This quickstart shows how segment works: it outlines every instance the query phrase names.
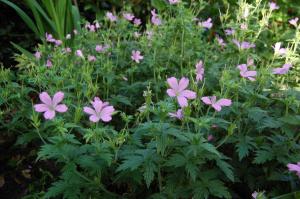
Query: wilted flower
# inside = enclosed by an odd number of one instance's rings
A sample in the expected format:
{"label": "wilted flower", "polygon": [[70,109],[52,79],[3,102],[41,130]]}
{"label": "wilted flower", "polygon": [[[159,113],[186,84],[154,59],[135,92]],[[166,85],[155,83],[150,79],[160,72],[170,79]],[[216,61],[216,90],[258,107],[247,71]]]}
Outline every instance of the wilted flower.
{"label": "wilted flower", "polygon": [[177,112],[172,113],[168,113],[170,117],[179,119],[180,121],[183,117],[183,113],[182,109],[178,109]]}
{"label": "wilted flower", "polygon": [[272,11],[275,10],[279,9],[279,7],[275,2],[271,2],[270,1],[269,6]]}
{"label": "wilted flower", "polygon": [[106,17],[107,17],[109,21],[113,22],[117,21],[117,17],[112,14],[114,13],[108,12],[106,13]]}
{"label": "wilted flower", "polygon": [[291,171],[296,172],[297,176],[300,178],[300,162],[296,163],[298,164],[290,164],[292,163],[287,164],[288,170]]}
{"label": "wilted flower", "polygon": [[131,21],[134,19],[134,15],[130,13],[123,13],[123,16],[126,20]]}
{"label": "wilted flower", "polygon": [[46,66],[48,67],[52,67],[53,65],[51,61],[51,60],[48,59],[46,62]]}
{"label": "wilted flower", "polygon": [[230,106],[232,103],[230,99],[227,99],[223,98],[217,101],[216,98],[216,96],[205,96],[207,97],[202,97],[201,99],[205,104],[210,105],[217,111],[221,111],[222,107],[225,106]]}
{"label": "wilted flower", "polygon": [[41,53],[40,51],[36,51],[34,55],[37,60],[39,60],[40,59],[42,54]]}
{"label": "wilted flower", "polygon": [[274,46],[271,47],[275,50],[274,51],[275,56],[281,55],[285,55],[286,53],[286,49],[285,48],[281,48],[281,42],[277,42],[277,44],[276,42]]}
{"label": "wilted flower", "polygon": [[297,23],[299,19],[297,16],[296,18],[289,20],[289,23],[294,26],[297,27]]}
{"label": "wilted flower", "polygon": [[143,56],[142,56],[140,51],[137,51],[133,50],[132,53],[131,59],[135,61],[136,63],[140,63],[140,60],[144,59],[143,58]]}
{"label": "wilted flower", "polygon": [[158,16],[154,8],[152,11],[151,9],[151,14],[152,14],[151,18],[151,22],[155,25],[161,25],[161,23],[162,23],[160,18]]}
{"label": "wilted flower", "polygon": [[96,61],[96,57],[92,55],[88,55],[88,61],[92,62]]}
{"label": "wilted flower", "polygon": [[201,82],[203,80],[204,70],[203,63],[201,59],[196,65],[196,79],[197,83],[200,79]]}
{"label": "wilted flower", "polygon": [[81,50],[76,50],[76,56],[83,58],[84,58],[83,54]]}
{"label": "wilted flower", "polygon": [[176,4],[180,2],[180,0],[169,0],[169,3],[172,5]]}
{"label": "wilted flower", "polygon": [[235,30],[231,28],[230,29],[226,29],[225,32],[226,35],[233,35],[235,32]]}
{"label": "wilted flower", "polygon": [[288,63],[284,64],[282,67],[278,68],[274,68],[272,71],[273,74],[286,74],[292,66],[292,64]]}
{"label": "wilted flower", "polygon": [[113,106],[109,106],[109,103],[107,102],[103,102],[97,97],[93,98],[95,99],[91,103],[93,107],[93,108],[88,107],[84,107],[84,112],[90,115],[89,119],[90,121],[95,123],[100,121],[101,120],[104,122],[108,122],[112,120],[112,115],[115,110]]}
{"label": "wilted flower", "polygon": [[205,28],[210,29],[211,29],[213,25],[211,17],[210,19],[209,17],[206,21],[200,22],[197,24]]}
{"label": "wilted flower", "polygon": [[141,23],[141,19],[137,18],[136,17],[133,21],[134,25],[138,26],[141,25],[142,21]]}
{"label": "wilted flower", "polygon": [[64,104],[58,104],[63,100],[64,96],[64,93],[60,91],[56,93],[55,92],[53,99],[51,99],[51,98],[47,92],[42,92],[39,96],[39,97],[42,102],[42,104],[38,104],[34,105],[35,111],[38,112],[44,112],[43,116],[44,116],[45,119],[53,119],[55,116],[55,111],[60,112],[62,113],[67,111],[68,109],[66,105]]}
{"label": "wilted flower", "polygon": [[178,84],[178,80],[174,77],[170,77],[172,78],[168,78],[167,81],[169,85],[172,88],[167,90],[167,94],[171,97],[176,97],[178,102],[181,107],[185,107],[188,106],[188,102],[187,99],[195,99],[196,97],[196,93],[192,91],[185,89],[188,87],[189,81],[187,78],[183,77],[180,80]]}

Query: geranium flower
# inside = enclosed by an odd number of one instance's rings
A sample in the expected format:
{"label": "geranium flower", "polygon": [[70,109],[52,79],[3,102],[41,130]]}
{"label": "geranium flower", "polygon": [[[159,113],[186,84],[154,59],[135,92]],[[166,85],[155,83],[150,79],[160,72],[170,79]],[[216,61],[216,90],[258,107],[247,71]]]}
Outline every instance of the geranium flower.
{"label": "geranium flower", "polygon": [[141,19],[137,18],[135,18],[134,21],[133,20],[134,25],[138,26],[141,25],[142,21],[141,23]]}
{"label": "geranium flower", "polygon": [[200,79],[201,82],[203,80],[204,70],[203,63],[201,59],[196,65],[196,79],[197,83]]}
{"label": "geranium flower", "polygon": [[88,61],[92,62],[96,61],[96,57],[92,55],[88,55]]}
{"label": "geranium flower", "polygon": [[56,46],[58,46],[62,44],[62,41],[60,40],[55,40],[55,42],[54,42]]}
{"label": "geranium flower", "polygon": [[81,50],[76,50],[76,56],[83,58],[84,58],[83,54]]}
{"label": "geranium flower", "polygon": [[180,2],[180,0],[169,0],[169,3],[172,5],[176,4]]}
{"label": "geranium flower", "polygon": [[84,112],[90,115],[89,119],[90,121],[95,123],[100,121],[101,120],[104,122],[108,122],[112,120],[112,115],[115,110],[113,106],[109,106],[109,103],[107,102],[103,102],[97,97],[93,98],[95,99],[91,103],[93,107],[93,108],[88,107],[84,107]]}
{"label": "geranium flower", "polygon": [[180,121],[183,117],[183,113],[182,109],[178,109],[177,112],[172,113],[168,113],[170,117],[179,119]]}
{"label": "geranium flower", "polygon": [[140,51],[137,51],[133,50],[132,53],[131,59],[137,63],[140,63],[140,59],[141,61],[143,58],[143,56],[142,56]]}
{"label": "geranium flower", "polygon": [[225,43],[223,38],[222,38],[217,35],[216,36],[217,41],[220,46],[225,47],[226,45],[226,43]]}
{"label": "geranium flower", "polygon": [[188,106],[188,99],[195,99],[196,97],[196,93],[192,91],[185,89],[188,87],[189,81],[187,78],[183,77],[180,80],[178,84],[178,80],[174,77],[172,77],[167,79],[167,82],[171,88],[167,90],[167,94],[171,97],[176,97],[178,102],[181,107],[185,107]]}
{"label": "geranium flower", "polygon": [[211,29],[213,25],[211,17],[210,19],[209,17],[206,21],[200,22],[197,24],[205,28],[210,29]]}
{"label": "geranium flower", "polygon": [[255,48],[255,44],[250,43],[245,41],[241,42],[237,41],[239,40],[233,39],[232,42],[240,49],[246,49]]}
{"label": "geranium flower", "polygon": [[210,105],[217,111],[221,111],[222,107],[225,106],[230,106],[232,103],[233,102],[229,99],[227,99],[223,98],[217,101],[216,98],[216,96],[204,96],[206,97],[202,97],[201,99],[205,104]]}
{"label": "geranium flower", "polygon": [[296,18],[289,20],[289,23],[294,26],[297,27],[297,23],[299,19],[297,16]]}
{"label": "geranium flower", "polygon": [[56,41],[53,37],[52,34],[50,34],[46,33],[46,41],[53,43]]}
{"label": "geranium flower", "polygon": [[210,134],[209,134],[207,138],[207,141],[212,141],[214,138],[214,136]]}
{"label": "geranium flower", "polygon": [[108,46],[110,45],[105,44],[107,45],[96,45],[95,50],[98,52],[103,52],[110,47]]}
{"label": "geranium flower", "polygon": [[230,29],[226,29],[225,32],[226,35],[233,35],[235,32],[235,30],[231,28]]}
{"label": "geranium flower", "polygon": [[53,65],[50,59],[49,58],[46,62],[46,67],[50,68],[50,67],[54,66]]}
{"label": "geranium flower", "polygon": [[279,7],[275,2],[271,2],[270,1],[269,6],[271,10],[271,11],[279,9]]}
{"label": "geranium flower", "polygon": [[288,63],[284,64],[282,67],[278,68],[274,68],[272,71],[273,74],[286,74],[292,66],[292,64]]}
{"label": "geranium flower", "polygon": [[276,56],[285,55],[286,53],[286,49],[285,48],[281,48],[281,42],[277,42],[277,44],[276,42],[274,46],[271,47],[274,49],[274,55]]}
{"label": "geranium flower", "polygon": [[255,81],[255,77],[257,74],[257,72],[255,71],[250,71],[248,70],[248,66],[249,66],[253,65],[253,61],[252,59],[248,59],[247,64],[242,64],[237,66],[237,67],[240,71],[240,75],[245,78],[249,79],[251,81]]}
{"label": "geranium flower", "polygon": [[41,53],[40,51],[36,51],[34,55],[37,60],[39,60],[40,59],[42,54]]}
{"label": "geranium flower", "polygon": [[123,13],[123,16],[126,20],[131,21],[134,19],[134,15],[130,13]]}
{"label": "geranium flower", "polygon": [[298,164],[290,164],[292,163],[287,164],[288,170],[291,171],[296,172],[297,176],[300,178],[300,162],[296,163]]}
{"label": "geranium flower", "polygon": [[158,16],[154,8],[153,10],[151,10],[152,17],[151,18],[151,22],[155,25],[161,25],[161,23],[162,23],[160,18]]}
{"label": "geranium flower", "polygon": [[68,107],[64,104],[58,104],[63,100],[64,96],[64,93],[60,91],[56,93],[55,93],[52,100],[51,98],[47,92],[41,92],[43,93],[39,94],[39,97],[42,102],[42,104],[38,104],[34,105],[35,111],[37,112],[41,112],[45,113],[43,115],[45,119],[49,119],[50,120],[54,118],[56,113],[56,111],[62,113],[67,111],[68,109]]}
{"label": "geranium flower", "polygon": [[109,21],[113,22],[117,21],[117,17],[112,14],[114,13],[108,12],[106,13],[106,17],[107,17]]}
{"label": "geranium flower", "polygon": [[240,28],[243,30],[247,30],[248,28],[247,24],[243,23],[240,25]]}
{"label": "geranium flower", "polygon": [[256,199],[258,195],[258,192],[254,191],[256,192],[253,192],[251,196],[252,196],[253,199]]}

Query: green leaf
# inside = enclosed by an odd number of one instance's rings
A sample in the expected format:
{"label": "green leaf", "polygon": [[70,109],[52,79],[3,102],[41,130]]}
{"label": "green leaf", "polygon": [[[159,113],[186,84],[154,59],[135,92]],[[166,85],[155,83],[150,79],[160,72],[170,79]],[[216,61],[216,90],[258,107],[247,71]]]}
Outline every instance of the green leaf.
{"label": "green leaf", "polygon": [[186,163],[186,159],[183,155],[179,154],[173,154],[170,158],[166,163],[166,166],[174,166],[175,168],[177,167],[181,167],[185,165]]}
{"label": "green leaf", "polygon": [[18,45],[12,42],[10,43],[18,50],[29,58],[32,59],[34,59],[34,55],[25,49]]}
{"label": "green leaf", "polygon": [[155,168],[153,163],[151,162],[149,162],[149,163],[145,165],[145,170],[143,175],[144,177],[144,179],[148,188],[149,188],[150,185],[154,178],[154,168]]}
{"label": "green leaf", "polygon": [[221,157],[219,152],[217,151],[215,146],[211,144],[207,143],[203,143],[201,146],[201,147],[210,152],[215,154],[219,157]]}
{"label": "green leaf", "polygon": [[256,151],[256,156],[253,162],[254,163],[258,164],[262,164],[273,159],[274,156],[272,152],[269,148],[265,147],[264,150],[260,150]]}
{"label": "green leaf", "polygon": [[239,159],[240,161],[249,154],[249,151],[253,149],[255,147],[255,143],[253,142],[253,138],[252,138],[248,136],[241,136],[239,137],[239,141],[236,145],[236,149],[238,153],[239,157]]}
{"label": "green leaf", "polygon": [[234,178],[233,167],[229,164],[226,162],[222,160],[216,160],[216,163],[219,168],[225,173],[226,177],[230,179],[233,183],[234,182]]}
{"label": "green leaf", "polygon": [[161,10],[165,9],[167,5],[165,0],[151,0],[151,5],[155,8],[159,10]]}
{"label": "green leaf", "polygon": [[132,156],[128,156],[127,155],[126,160],[123,161],[121,165],[117,168],[117,171],[121,171],[126,170],[128,169],[132,171],[133,170],[137,169],[140,165],[141,166],[144,160],[142,156],[134,155],[130,155]]}

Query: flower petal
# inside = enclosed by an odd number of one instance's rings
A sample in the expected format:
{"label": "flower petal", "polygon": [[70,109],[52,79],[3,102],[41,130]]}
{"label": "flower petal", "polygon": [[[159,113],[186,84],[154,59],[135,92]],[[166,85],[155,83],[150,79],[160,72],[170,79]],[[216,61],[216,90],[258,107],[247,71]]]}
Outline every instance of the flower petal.
{"label": "flower petal", "polygon": [[55,111],[51,110],[48,110],[43,114],[45,119],[49,119],[50,120],[54,118],[55,116]]}
{"label": "flower petal", "polygon": [[189,83],[189,79],[188,78],[182,77],[179,82],[178,89],[178,91],[182,91],[187,88]]}
{"label": "flower petal", "polygon": [[114,106],[106,106],[106,107],[102,109],[100,116],[101,120],[103,120],[104,122],[108,122],[112,119],[111,115],[112,117],[112,113],[116,110],[112,107]]}
{"label": "flower petal", "polygon": [[171,97],[175,97],[176,95],[175,91],[172,89],[167,89],[167,94]]}
{"label": "flower petal", "polygon": [[34,104],[35,111],[38,112],[45,112],[49,110],[48,106],[45,104],[36,104],[35,106]]}
{"label": "flower petal", "polygon": [[179,102],[180,107],[187,107],[188,106],[188,102],[186,98],[182,96],[178,96],[177,98],[178,104]]}
{"label": "flower petal", "polygon": [[216,104],[212,104],[212,106],[215,110],[219,112],[220,110],[221,112],[221,106],[220,105],[215,103]]}
{"label": "flower petal", "polygon": [[57,105],[55,108],[55,109],[57,112],[61,112],[62,113],[67,111],[68,109],[68,107],[64,104],[59,104],[61,105]]}
{"label": "flower petal", "polygon": [[48,93],[47,92],[43,92],[39,94],[39,97],[41,101],[45,104],[50,106],[51,104],[52,106],[52,100]]}
{"label": "flower petal", "polygon": [[196,97],[196,93],[192,91],[188,90],[185,90],[181,92],[180,95],[181,96],[186,97],[188,99],[195,99]]}
{"label": "flower petal", "polygon": [[178,82],[176,78],[174,77],[170,77],[172,78],[168,78],[167,81],[169,85],[172,89],[177,90],[178,88]]}
{"label": "flower petal", "polygon": [[93,116],[92,114],[89,118],[90,121],[95,123],[99,121],[100,120],[100,116],[99,118],[98,116],[93,114]]}
{"label": "flower petal", "polygon": [[95,110],[89,107],[84,107],[84,109],[83,109],[85,113],[90,114],[91,115],[96,114]]}
{"label": "flower petal", "polygon": [[56,93],[55,93],[53,97],[53,105],[56,106],[58,104],[62,101],[64,97],[64,93],[60,91]]}
{"label": "flower petal", "polygon": [[208,104],[206,105],[211,105],[212,103],[211,99],[209,98],[211,97],[202,97],[201,99],[203,103]]}

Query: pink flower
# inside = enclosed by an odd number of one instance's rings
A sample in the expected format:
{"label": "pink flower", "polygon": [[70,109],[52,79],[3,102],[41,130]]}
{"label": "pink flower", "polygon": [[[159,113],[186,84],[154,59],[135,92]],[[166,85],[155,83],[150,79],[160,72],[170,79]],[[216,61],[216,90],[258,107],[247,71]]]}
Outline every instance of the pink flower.
{"label": "pink flower", "polygon": [[210,29],[211,29],[213,25],[212,20],[213,19],[209,18],[205,21],[201,22],[200,21],[198,25],[199,25],[205,28]]}
{"label": "pink flower", "polygon": [[209,134],[207,138],[207,141],[212,141],[214,138],[214,136],[210,134]]}
{"label": "pink flower", "polygon": [[169,3],[172,5],[176,4],[180,2],[180,0],[169,0]]}
{"label": "pink flower", "polygon": [[289,23],[294,26],[297,27],[297,23],[299,19],[297,16],[296,18],[289,20]]}
{"label": "pink flower", "polygon": [[269,6],[271,10],[271,11],[279,9],[279,7],[275,2],[271,2],[270,1]]}
{"label": "pink flower", "polygon": [[133,22],[134,24],[134,25],[138,26],[141,25],[142,21],[141,23],[141,19],[135,18]]}
{"label": "pink flower", "polygon": [[150,40],[152,39],[154,33],[152,32],[154,31],[146,31],[147,39]]}
{"label": "pink flower", "polygon": [[73,52],[72,51],[70,47],[68,47],[64,49],[64,52],[69,53]]}
{"label": "pink flower", "polygon": [[103,52],[110,47],[107,45],[96,45],[95,50],[98,52]]}
{"label": "pink flower", "polygon": [[62,41],[60,40],[55,40],[55,45],[58,46],[62,44]]}
{"label": "pink flower", "polygon": [[240,64],[242,65],[238,65],[237,67],[240,71],[240,75],[245,78],[249,79],[251,81],[255,81],[255,77],[257,74],[257,72],[255,71],[248,71],[248,66],[253,65],[251,64]]}
{"label": "pink flower", "polygon": [[226,29],[225,32],[226,35],[233,35],[235,32],[235,30],[231,28],[230,29]]}
{"label": "pink flower", "polygon": [[240,43],[238,40],[234,39],[231,41],[240,49],[246,49],[255,48],[255,44],[254,44],[244,41]]}
{"label": "pink flower", "polygon": [[227,45],[226,44],[223,39],[224,38],[222,38],[217,35],[216,34],[216,38],[219,45],[223,47]]}
{"label": "pink flower", "polygon": [[200,79],[201,82],[203,79],[204,72],[203,63],[201,59],[196,65],[196,79],[197,83]]}
{"label": "pink flower", "polygon": [[76,50],[76,56],[83,58],[84,58],[83,54],[81,50]]}
{"label": "pink flower", "polygon": [[217,101],[216,98],[216,96],[205,96],[207,97],[202,97],[201,99],[205,104],[210,105],[217,111],[221,111],[223,105],[224,106],[230,106],[232,103],[233,102],[229,99],[225,99],[223,98]]}
{"label": "pink flower", "polygon": [[52,61],[48,59],[46,62],[46,67],[50,67],[49,68],[53,66],[52,62],[50,62]]}
{"label": "pink flower", "polygon": [[131,21],[134,19],[134,15],[130,13],[123,13],[123,16],[126,20]]}
{"label": "pink flower", "polygon": [[100,25],[97,21],[95,24],[96,29],[99,29],[100,27]]}
{"label": "pink flower", "polygon": [[258,191],[257,193],[256,191],[252,193],[252,195],[253,199],[256,199],[258,195]]}
{"label": "pink flower", "polygon": [[240,28],[243,30],[247,30],[248,28],[247,24],[243,23],[240,25]]}
{"label": "pink flower", "polygon": [[162,23],[155,10],[154,8],[153,10],[151,10],[152,17],[151,18],[151,22],[155,25],[161,25],[161,23]]}
{"label": "pink flower", "polygon": [[40,59],[42,54],[41,53],[40,51],[36,51],[34,55],[37,60],[39,60]]}
{"label": "pink flower", "polygon": [[173,118],[176,118],[180,120],[183,119],[183,113],[182,109],[178,109],[177,112],[173,113],[168,113],[169,116]]}
{"label": "pink flower", "polygon": [[92,62],[96,61],[96,57],[92,55],[88,55],[88,61]]}
{"label": "pink flower", "polygon": [[283,66],[279,68],[274,68],[272,72],[274,74],[286,74],[292,66],[292,64],[288,63],[284,64]]}
{"label": "pink flower", "polygon": [[35,111],[38,112],[44,112],[43,116],[44,116],[45,119],[52,119],[55,117],[55,113],[56,111],[62,113],[67,111],[68,109],[68,107],[64,104],[58,104],[63,100],[64,96],[64,93],[60,91],[56,93],[55,92],[53,99],[51,99],[51,98],[47,92],[42,92],[39,96],[39,97],[42,102],[42,104],[38,104],[34,105]]}
{"label": "pink flower", "polygon": [[188,106],[188,102],[187,99],[195,99],[196,97],[196,93],[192,91],[185,89],[188,87],[189,81],[187,78],[183,77],[180,80],[178,84],[178,80],[174,77],[170,77],[172,78],[168,78],[167,81],[169,85],[172,88],[167,90],[167,94],[171,97],[176,97],[180,107],[184,107]]}
{"label": "pink flower", "polygon": [[296,172],[297,175],[300,179],[300,162],[296,163],[298,164],[290,164],[292,163],[287,164],[288,169],[289,171],[293,171]]}
{"label": "pink flower", "polygon": [[135,61],[136,63],[140,63],[140,60],[144,59],[143,58],[143,56],[142,56],[140,51],[137,51],[133,50],[132,53],[131,59]]}
{"label": "pink flower", "polygon": [[106,18],[107,17],[109,21],[113,22],[117,21],[117,17],[112,14],[111,12],[107,12],[106,14]]}
{"label": "pink flower", "polygon": [[277,56],[285,55],[286,53],[286,49],[285,48],[281,48],[281,42],[277,42],[277,44],[276,42],[274,46],[271,47],[274,49],[274,55]]}
{"label": "pink flower", "polygon": [[52,34],[50,34],[46,33],[46,41],[53,43],[56,41],[53,37]]}
{"label": "pink flower", "polygon": [[93,102],[92,100],[91,105],[92,103],[93,108],[88,107],[84,107],[84,112],[90,115],[89,120],[95,123],[100,121],[98,120],[102,120],[104,122],[108,122],[112,120],[112,115],[115,110],[113,106],[109,106],[109,103],[107,102],[102,102],[99,97],[95,97]]}

